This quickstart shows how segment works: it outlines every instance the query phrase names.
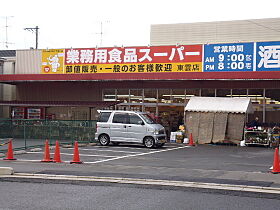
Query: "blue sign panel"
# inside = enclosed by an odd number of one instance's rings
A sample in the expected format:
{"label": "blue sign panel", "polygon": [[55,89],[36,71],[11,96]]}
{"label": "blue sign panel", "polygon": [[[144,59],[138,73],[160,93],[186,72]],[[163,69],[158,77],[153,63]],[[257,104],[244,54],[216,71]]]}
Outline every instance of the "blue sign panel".
{"label": "blue sign panel", "polygon": [[204,72],[214,72],[235,71],[253,71],[254,49],[254,43],[229,43],[227,44],[214,44],[204,45]]}
{"label": "blue sign panel", "polygon": [[280,43],[279,41],[275,42],[259,42],[257,43],[256,52],[256,70],[259,71],[280,71]]}

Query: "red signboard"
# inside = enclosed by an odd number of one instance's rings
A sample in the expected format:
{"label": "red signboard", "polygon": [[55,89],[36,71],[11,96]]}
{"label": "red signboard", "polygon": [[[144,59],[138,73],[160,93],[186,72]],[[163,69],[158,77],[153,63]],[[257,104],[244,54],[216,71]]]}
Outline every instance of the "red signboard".
{"label": "red signboard", "polygon": [[178,46],[163,46],[129,47],[100,48],[87,48],[69,49],[65,49],[65,65],[73,65],[96,64],[115,64],[138,63],[181,63],[198,62],[202,62],[202,45],[182,45]]}

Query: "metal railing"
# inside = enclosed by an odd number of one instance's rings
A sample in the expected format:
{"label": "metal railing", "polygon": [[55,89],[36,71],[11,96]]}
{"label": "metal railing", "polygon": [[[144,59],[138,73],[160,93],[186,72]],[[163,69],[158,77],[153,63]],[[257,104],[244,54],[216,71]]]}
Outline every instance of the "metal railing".
{"label": "metal railing", "polygon": [[[25,148],[32,147],[39,145],[43,145],[47,138],[52,145],[56,139],[64,143],[72,143],[75,141],[84,142],[86,143],[94,141],[94,139],[96,128],[96,121],[92,120],[40,120],[18,119],[0,119],[0,143],[6,139],[13,139],[13,144],[15,149]],[[0,151],[3,150],[0,146]]]}

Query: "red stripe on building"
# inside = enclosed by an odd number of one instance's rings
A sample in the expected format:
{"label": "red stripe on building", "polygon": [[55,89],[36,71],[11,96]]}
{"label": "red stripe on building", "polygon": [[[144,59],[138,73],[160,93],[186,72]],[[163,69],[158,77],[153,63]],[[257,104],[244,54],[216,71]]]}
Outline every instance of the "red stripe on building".
{"label": "red stripe on building", "polygon": [[114,81],[127,80],[280,80],[280,72],[219,72],[215,73],[209,72],[173,72],[171,73],[139,73],[135,74],[131,73],[109,73],[87,74],[14,74],[0,75],[0,82],[3,83],[21,82],[32,81],[95,81],[110,80]]}

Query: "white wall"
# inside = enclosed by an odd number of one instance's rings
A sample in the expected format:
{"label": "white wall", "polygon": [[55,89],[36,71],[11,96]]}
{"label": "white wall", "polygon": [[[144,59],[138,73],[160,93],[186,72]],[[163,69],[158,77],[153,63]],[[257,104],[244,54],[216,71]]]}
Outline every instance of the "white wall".
{"label": "white wall", "polygon": [[18,74],[40,74],[41,72],[42,54],[41,50],[17,50],[16,55],[16,64],[15,73]]}
{"label": "white wall", "polygon": [[279,41],[280,37],[280,18],[271,18],[267,19],[244,20],[232,21],[205,22],[197,23],[191,23],[169,24],[161,24],[151,25],[150,40],[151,45],[173,45],[177,43],[182,45],[193,44],[222,43],[241,42],[268,41]]}

